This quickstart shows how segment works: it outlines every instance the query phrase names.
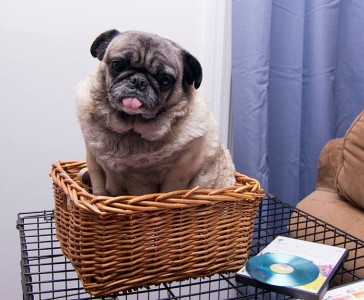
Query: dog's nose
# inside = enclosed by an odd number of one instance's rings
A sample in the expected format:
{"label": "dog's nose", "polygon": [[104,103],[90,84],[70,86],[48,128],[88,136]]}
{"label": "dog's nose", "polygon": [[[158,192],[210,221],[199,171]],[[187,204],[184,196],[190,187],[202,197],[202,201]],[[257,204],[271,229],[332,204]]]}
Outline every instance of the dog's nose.
{"label": "dog's nose", "polygon": [[141,76],[135,75],[130,79],[130,81],[134,89],[141,90],[145,89],[147,86],[147,84],[146,79]]}

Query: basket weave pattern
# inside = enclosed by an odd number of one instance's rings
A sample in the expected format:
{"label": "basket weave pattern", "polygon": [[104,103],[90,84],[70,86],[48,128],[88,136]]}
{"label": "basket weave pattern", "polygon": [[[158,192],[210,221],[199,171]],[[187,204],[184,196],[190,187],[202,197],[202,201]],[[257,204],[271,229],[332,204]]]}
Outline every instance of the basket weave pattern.
{"label": "basket weave pattern", "polygon": [[232,272],[238,270],[246,260],[252,241],[253,223],[257,208],[264,193],[255,179],[236,173],[237,182],[235,186],[219,190],[196,189],[138,196],[126,196],[112,197],[94,196],[81,187],[77,177],[78,172],[87,165],[83,162],[58,162],[52,166],[51,173],[55,195],[55,212],[56,232],[63,252],[70,260],[78,274],[87,292],[96,296],[107,295],[117,292],[163,283],[192,278],[210,276],[217,273]]}

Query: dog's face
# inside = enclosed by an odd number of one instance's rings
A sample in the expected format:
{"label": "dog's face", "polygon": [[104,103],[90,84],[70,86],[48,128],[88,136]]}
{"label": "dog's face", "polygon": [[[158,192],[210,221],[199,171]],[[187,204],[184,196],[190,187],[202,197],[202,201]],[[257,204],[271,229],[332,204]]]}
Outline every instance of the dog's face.
{"label": "dog's face", "polygon": [[97,99],[105,99],[103,105],[108,105],[114,110],[123,114],[124,119],[133,116],[145,120],[153,119],[159,114],[171,108],[183,100],[188,100],[192,89],[196,89],[200,86],[202,78],[202,71],[199,62],[190,54],[175,43],[167,39],[162,38],[156,35],[142,32],[132,31],[121,33],[116,30],[110,30],[97,37],[91,47],[91,54],[101,61],[98,73],[98,81],[101,86],[97,87],[97,93],[104,93]]}

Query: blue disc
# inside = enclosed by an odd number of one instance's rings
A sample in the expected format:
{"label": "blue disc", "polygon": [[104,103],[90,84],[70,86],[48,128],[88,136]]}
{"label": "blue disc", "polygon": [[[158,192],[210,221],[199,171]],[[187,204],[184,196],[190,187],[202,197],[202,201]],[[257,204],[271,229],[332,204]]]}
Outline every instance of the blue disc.
{"label": "blue disc", "polygon": [[246,269],[250,276],[257,280],[271,285],[280,286],[296,286],[308,284],[316,279],[319,275],[319,270],[317,266],[310,261],[301,257],[287,254],[275,253],[265,253],[249,259],[246,265]]}

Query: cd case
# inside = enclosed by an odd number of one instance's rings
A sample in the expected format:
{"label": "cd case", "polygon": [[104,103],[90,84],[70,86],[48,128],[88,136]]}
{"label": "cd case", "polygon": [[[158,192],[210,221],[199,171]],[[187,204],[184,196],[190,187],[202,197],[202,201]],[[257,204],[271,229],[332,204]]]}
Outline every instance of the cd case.
{"label": "cd case", "polygon": [[[259,279],[254,278],[247,270],[247,264],[240,270],[236,274],[236,280],[242,283],[289,296],[299,298],[311,300],[320,299],[324,296],[328,289],[329,283],[342,264],[348,256],[348,250],[344,248],[290,238],[283,236],[278,236],[257,255],[272,254],[284,254],[303,258],[313,263],[319,269],[319,274],[316,279],[308,283],[301,285],[277,285],[269,284],[270,280],[266,280],[266,276],[275,276],[273,267],[268,270],[260,270],[260,274],[265,274],[261,277],[255,276]],[[282,263],[278,258],[276,264]],[[252,268],[251,263],[249,268]],[[292,274],[286,274],[289,276]]]}
{"label": "cd case", "polygon": [[323,300],[355,300],[364,299],[364,280],[360,280],[360,281],[355,282],[344,285],[330,290],[324,295]]}

